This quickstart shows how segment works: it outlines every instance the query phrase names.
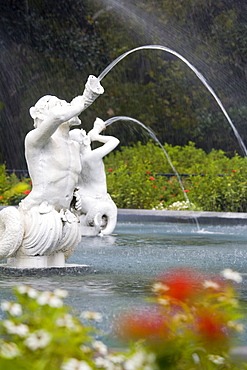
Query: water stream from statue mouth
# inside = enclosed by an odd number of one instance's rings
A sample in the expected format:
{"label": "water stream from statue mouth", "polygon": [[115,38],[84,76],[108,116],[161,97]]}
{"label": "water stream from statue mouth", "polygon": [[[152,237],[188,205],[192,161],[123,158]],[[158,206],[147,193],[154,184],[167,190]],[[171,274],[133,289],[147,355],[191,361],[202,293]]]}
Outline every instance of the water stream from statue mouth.
{"label": "water stream from statue mouth", "polygon": [[236,128],[228,114],[221,101],[212,88],[208,83],[205,78],[187,59],[177,52],[165,46],[159,45],[147,45],[143,46],[137,47],[128,51],[124,53],[118,57],[111,63],[106,67],[98,77],[100,82],[111,70],[114,66],[127,56],[132,53],[141,50],[148,49],[161,50],[169,53],[177,57],[185,63],[196,75],[208,90],[214,98],[222,111],[224,115],[231,127],[243,152],[245,157],[247,156],[247,150],[245,145]]}
{"label": "water stream from statue mouth", "polygon": [[[169,155],[162,144],[161,143],[156,136],[154,132],[140,121],[134,118],[126,116],[114,116],[116,117],[112,117],[105,121],[105,123],[106,127],[117,121],[120,121],[133,122],[139,125],[148,132],[150,136],[159,146],[162,150],[167,159],[168,162],[178,180],[180,187],[182,190],[186,201],[189,205],[192,210],[192,205],[186,193],[180,176],[178,172],[174,166]],[[193,216],[193,218],[196,224],[198,230],[200,229],[199,224],[197,218]]]}

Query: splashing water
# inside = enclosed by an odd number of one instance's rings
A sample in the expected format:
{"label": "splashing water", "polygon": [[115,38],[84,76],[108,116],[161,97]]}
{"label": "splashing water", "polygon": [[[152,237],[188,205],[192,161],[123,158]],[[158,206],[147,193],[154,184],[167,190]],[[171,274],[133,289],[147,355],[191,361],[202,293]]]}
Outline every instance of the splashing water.
{"label": "splashing water", "polygon": [[98,78],[100,81],[110,72],[112,68],[124,58],[130,54],[136,51],[146,49],[152,49],[165,51],[176,56],[186,64],[196,75],[208,90],[214,98],[218,104],[227,120],[231,127],[237,139],[240,146],[244,153],[245,158],[247,155],[247,150],[245,145],[236,128],[228,114],[221,101],[212,88],[208,83],[204,77],[187,59],[177,52],[167,47],[160,45],[146,45],[144,46],[137,47],[128,51],[124,53],[118,57],[104,69]]}
{"label": "splashing water", "polygon": [[112,117],[105,121],[105,123],[106,127],[117,121],[121,121],[120,120],[129,122],[133,122],[139,125],[147,131],[152,139],[159,145],[165,155],[170,166],[174,172],[179,182],[181,188],[183,192],[185,198],[187,202],[191,205],[191,203],[186,193],[180,177],[169,156],[169,155],[163,146],[154,133],[150,128],[146,126],[140,121],[131,117],[125,116],[114,116],[116,117]]}

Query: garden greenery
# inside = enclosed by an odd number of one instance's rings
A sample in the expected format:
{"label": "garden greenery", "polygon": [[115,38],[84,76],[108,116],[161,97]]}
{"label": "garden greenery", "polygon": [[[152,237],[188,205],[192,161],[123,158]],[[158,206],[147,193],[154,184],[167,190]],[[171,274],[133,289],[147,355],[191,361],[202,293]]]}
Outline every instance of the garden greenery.
{"label": "garden greenery", "polygon": [[247,160],[236,153],[232,158],[227,157],[222,150],[213,150],[208,154],[201,149],[197,149],[192,141],[184,147],[165,144],[164,148],[181,179],[184,188],[182,188],[162,149],[156,144],[150,141],[145,145],[138,143],[132,147],[122,147],[120,151],[116,151],[105,158],[105,163],[107,175],[108,191],[118,208],[149,209],[168,209],[187,210],[191,209],[207,211],[242,212],[247,212]]}
{"label": "garden greenery", "polygon": [[[164,151],[154,142],[150,141],[145,145],[139,142],[131,147],[122,147],[120,151],[114,151],[104,159],[107,178],[108,191],[118,208],[135,209],[180,210],[191,210],[225,212],[247,212],[247,159],[236,154],[230,159],[222,150],[213,150],[208,154],[201,149],[197,149],[192,142],[185,146],[172,146],[164,143]],[[30,192],[31,188],[30,178],[19,180],[15,174],[7,175],[4,164],[0,168],[0,205],[18,204],[20,200]],[[183,187],[176,176],[166,157],[168,156],[180,177]]]}
{"label": "garden greenery", "polygon": [[239,299],[232,281],[239,283],[243,280],[240,274],[230,269],[223,270],[220,276],[208,276],[187,268],[188,269],[172,270],[156,279],[153,284],[151,298],[145,307],[134,310],[130,313],[119,314],[114,325],[114,334],[120,349],[108,348],[102,340],[97,339],[97,330],[92,326],[92,322],[103,320],[101,314],[96,312],[85,311],[79,316],[72,313],[72,309],[64,304],[63,300],[67,295],[67,291],[59,289],[52,291],[39,291],[30,286],[22,285],[14,289],[16,301],[1,301],[1,307],[5,316],[0,323],[0,368],[11,370],[46,370],[150,370],[182,370],[247,369],[246,363],[235,363],[231,358],[231,347],[236,344],[236,334],[244,330],[240,314]]}
{"label": "garden greenery", "polygon": [[30,179],[24,177],[21,181],[14,173],[8,175],[6,170],[5,165],[0,165],[0,205],[16,205],[27,195],[28,195],[31,189],[31,183]]}

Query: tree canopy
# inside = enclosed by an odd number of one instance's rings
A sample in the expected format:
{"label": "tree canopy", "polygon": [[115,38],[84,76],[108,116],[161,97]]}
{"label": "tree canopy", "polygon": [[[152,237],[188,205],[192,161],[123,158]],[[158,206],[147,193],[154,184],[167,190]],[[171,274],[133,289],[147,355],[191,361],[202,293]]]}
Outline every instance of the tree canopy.
{"label": "tree canopy", "polygon": [[[27,111],[43,94],[53,94],[68,101],[81,92],[89,74],[99,75],[108,64],[124,52],[141,45],[156,44],[162,45],[176,51],[189,61],[204,76],[223,104],[244,141],[247,141],[245,122],[247,111],[246,99],[247,83],[247,5],[244,1],[222,0],[215,2],[208,0],[147,0],[143,1],[125,0],[62,0],[51,2],[47,0],[7,0],[0,4],[1,19],[0,28],[0,82],[0,103],[1,161],[6,163],[8,168],[25,167],[23,141],[26,134],[32,127],[32,121]],[[96,115],[105,120],[114,115],[123,115],[135,118],[154,130],[159,140],[174,145],[186,145],[190,140],[208,152],[213,148],[223,150],[231,156],[236,151],[243,155],[231,128],[215,100],[198,78],[183,62],[173,55],[157,50],[143,50],[132,54],[121,61],[102,81],[106,93],[81,115],[82,125],[87,131],[91,126]],[[123,145],[131,145],[142,137],[144,142],[149,139],[140,128],[121,123],[115,123],[107,129],[111,134],[117,135]]]}

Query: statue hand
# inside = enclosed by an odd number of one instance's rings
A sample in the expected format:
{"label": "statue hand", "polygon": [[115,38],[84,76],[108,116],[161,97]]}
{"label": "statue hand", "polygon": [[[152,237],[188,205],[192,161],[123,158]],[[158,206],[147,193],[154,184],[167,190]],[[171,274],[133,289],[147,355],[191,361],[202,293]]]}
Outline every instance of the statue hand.
{"label": "statue hand", "polygon": [[86,85],[86,87],[94,93],[98,94],[102,94],[104,91],[104,90],[98,78],[92,75],[89,75]]}
{"label": "statue hand", "polygon": [[93,129],[89,131],[87,135],[90,139],[90,141],[97,141],[97,136],[98,138],[99,134],[98,130],[94,129]]}
{"label": "statue hand", "polygon": [[94,123],[93,129],[95,130],[99,133],[104,130],[106,129],[106,127],[105,122],[101,119],[97,117]]}
{"label": "statue hand", "polygon": [[79,116],[76,116],[72,118],[68,121],[70,124],[70,126],[79,125],[81,124],[81,120],[77,117]]}

